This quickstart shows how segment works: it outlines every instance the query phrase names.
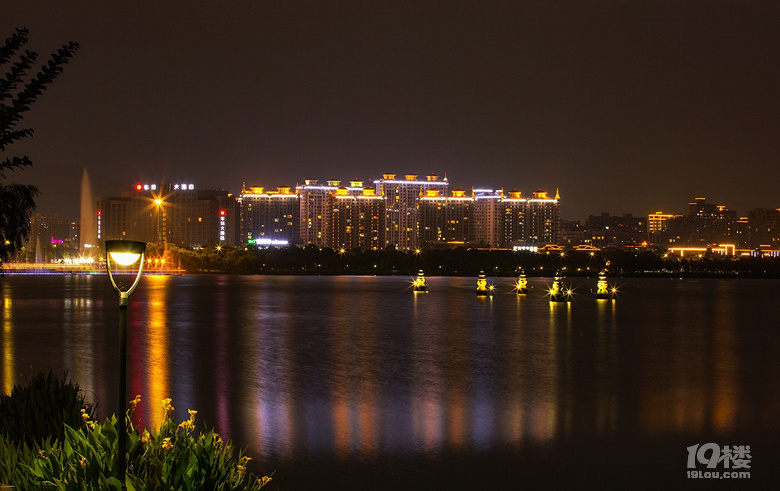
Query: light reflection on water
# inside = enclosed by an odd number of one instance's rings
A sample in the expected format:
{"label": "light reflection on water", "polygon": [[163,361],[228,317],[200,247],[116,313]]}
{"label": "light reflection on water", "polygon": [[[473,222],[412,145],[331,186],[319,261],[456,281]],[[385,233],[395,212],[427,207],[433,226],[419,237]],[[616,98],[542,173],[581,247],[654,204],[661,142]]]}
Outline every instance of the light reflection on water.
{"label": "light reflection on water", "polygon": [[[470,278],[429,278],[428,294],[413,294],[405,277],[166,277],[146,277],[130,301],[128,400],[138,393],[145,399],[138,413],[143,425],[157,425],[162,417],[159,400],[172,396],[178,420],[185,419],[187,408],[199,409],[198,419],[250,450],[257,460],[303,465],[318,457],[344,462],[369,462],[400,455],[434,456],[443,452],[480,452],[501,447],[507,451],[584,437],[609,437],[624,434],[725,433],[755,428],[756,421],[743,417],[748,412],[770,414],[778,380],[753,379],[760,372],[778,373],[778,359],[771,347],[780,339],[776,328],[765,324],[771,281],[687,280],[625,280],[618,300],[596,300],[585,294],[591,286],[580,280],[572,303],[549,303],[543,296],[545,279],[533,279],[530,296],[510,294],[512,279],[498,279],[496,297],[475,297]],[[68,370],[84,388],[98,399],[103,416],[115,410],[117,300],[104,277],[3,278],[3,383],[6,391],[30,362],[38,369]],[[770,416],[760,420],[777,430],[780,423]]]}

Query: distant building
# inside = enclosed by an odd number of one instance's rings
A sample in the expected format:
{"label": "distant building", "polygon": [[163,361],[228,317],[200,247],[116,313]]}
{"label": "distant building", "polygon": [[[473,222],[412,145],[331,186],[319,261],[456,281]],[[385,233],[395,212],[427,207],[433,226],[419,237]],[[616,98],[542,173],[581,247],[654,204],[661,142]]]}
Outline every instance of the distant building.
{"label": "distant building", "polygon": [[403,180],[397,179],[395,174],[384,174],[381,179],[374,181],[377,194],[385,196],[386,202],[386,243],[400,250],[405,251],[415,250],[420,244],[420,236],[418,214],[418,200],[429,190],[438,190],[442,195],[446,195],[449,188],[449,184],[446,177],[440,181],[437,175],[429,175],[423,180],[418,180],[418,175],[414,174],[405,175]]}
{"label": "distant building", "polygon": [[585,232],[590,244],[597,247],[603,247],[613,245],[640,244],[648,239],[648,229],[647,220],[643,217],[635,217],[631,214],[625,214],[620,216],[616,216],[603,212],[599,216],[590,215],[585,223]]}
{"label": "distant building", "polygon": [[749,238],[748,242],[751,249],[770,249],[775,250],[780,249],[780,209],[776,209],[759,208],[749,211],[747,218],[747,223]]}
{"label": "distant building", "polygon": [[503,228],[503,218],[502,206],[503,190],[481,189],[472,189],[472,196],[474,200],[472,213],[473,221],[472,228],[473,232],[472,241],[480,244],[484,246],[499,247],[504,243]]}
{"label": "distant building", "polygon": [[70,243],[75,239],[71,225],[71,221],[65,218],[64,215],[58,213],[50,214],[35,213],[31,218],[31,227],[29,239],[31,248],[35,247],[37,240],[43,245],[50,244],[59,244]]}
{"label": "distant building", "polygon": [[573,221],[560,219],[560,238],[559,243],[568,246],[579,246],[590,243],[586,238],[585,230],[580,221]]}
{"label": "distant building", "polygon": [[330,231],[327,235],[330,239],[329,246],[335,249],[348,249],[377,250],[385,248],[385,199],[372,188],[364,188],[362,181],[352,181],[349,187],[342,187],[330,192],[328,202]]}
{"label": "distant building", "polygon": [[247,189],[244,185],[239,200],[240,226],[239,243],[243,245],[280,245],[298,242],[300,235],[300,204],[298,194],[291,191],[291,187],[279,187],[275,190],[266,190],[262,187],[251,187]]}
{"label": "distant building", "polygon": [[419,229],[420,243],[429,245],[456,244],[462,245],[471,241],[473,236],[472,225],[472,212],[474,205],[474,199],[466,195],[465,190],[453,190],[451,196],[441,196],[439,189],[428,189],[425,194],[419,198]]}
{"label": "distant building", "polygon": [[517,244],[530,242],[527,231],[526,222],[528,211],[528,203],[520,191],[512,190],[507,193],[500,201],[503,218],[502,222],[501,239],[497,247],[508,247]]}
{"label": "distant building", "polygon": [[673,221],[683,217],[680,215],[666,214],[660,211],[648,215],[647,221],[648,239],[651,243],[663,245],[667,245],[674,242],[675,234],[674,235],[672,225]]}
{"label": "distant building", "polygon": [[733,242],[734,229],[737,219],[736,212],[722,205],[707,204],[705,198],[695,198],[689,205],[689,212],[685,220],[684,239],[687,245],[700,245],[715,244],[725,242]]}
{"label": "distant building", "polygon": [[301,242],[305,245],[312,244],[318,247],[330,246],[332,242],[330,237],[331,225],[330,195],[339,188],[340,181],[333,180],[327,181],[327,185],[321,185],[316,179],[306,179],[303,184],[296,187],[299,198],[299,230]]}
{"label": "distant building", "polygon": [[237,240],[239,217],[236,199],[227,191],[220,189],[196,189],[193,184],[137,184],[133,190],[124,192],[120,197],[100,197],[95,200],[97,237],[100,242],[109,239],[129,239],[161,244],[172,244],[182,247],[202,247],[212,244],[234,245]]}
{"label": "distant building", "polygon": [[528,210],[526,216],[526,232],[527,236],[526,241],[532,244],[554,244],[559,241],[560,231],[560,197],[557,190],[554,198],[548,197],[548,193],[540,189],[533,193],[533,198],[528,199]]}
{"label": "distant building", "polygon": [[555,197],[550,198],[547,192],[539,190],[530,198],[523,197],[522,192],[515,189],[507,192],[500,190],[476,189],[472,191],[474,203],[473,207],[472,242],[502,248],[510,248],[518,246],[533,246],[560,242],[560,197],[557,191]]}

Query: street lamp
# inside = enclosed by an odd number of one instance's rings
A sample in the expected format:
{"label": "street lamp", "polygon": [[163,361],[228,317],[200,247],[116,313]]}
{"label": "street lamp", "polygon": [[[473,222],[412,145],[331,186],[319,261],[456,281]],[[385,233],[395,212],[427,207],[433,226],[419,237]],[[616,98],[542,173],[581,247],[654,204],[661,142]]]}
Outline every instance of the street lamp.
{"label": "street lamp", "polygon": [[163,242],[162,237],[162,228],[160,222],[160,213],[161,207],[163,203],[163,199],[158,197],[159,198],[154,199],[154,202],[156,210],[156,235],[155,239],[157,244],[161,244]]}
{"label": "street lamp", "polygon": [[[114,289],[120,297],[119,306],[120,321],[119,342],[119,384],[117,425],[118,441],[117,471],[121,473],[120,479],[123,483],[126,466],[127,431],[125,417],[122,411],[126,404],[126,353],[127,309],[129,297],[139,283],[142,274],[144,262],[144,254],[147,244],[144,242],[124,240],[106,240],[106,266],[110,281]],[[131,286],[126,289],[122,281],[117,282],[115,275],[127,277],[135,271],[134,266],[138,262],[138,268]]]}

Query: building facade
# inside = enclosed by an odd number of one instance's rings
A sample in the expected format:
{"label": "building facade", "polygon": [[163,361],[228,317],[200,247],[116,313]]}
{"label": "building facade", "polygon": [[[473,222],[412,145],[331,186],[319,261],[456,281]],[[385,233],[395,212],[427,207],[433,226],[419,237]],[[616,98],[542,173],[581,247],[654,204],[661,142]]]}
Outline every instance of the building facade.
{"label": "building facade", "polygon": [[236,199],[227,191],[219,189],[198,189],[192,184],[137,184],[133,190],[124,192],[120,197],[100,197],[95,199],[96,227],[96,236],[100,242],[111,239],[129,239],[161,244],[171,244],[187,248],[197,248],[209,245],[231,245],[236,243],[239,217]]}
{"label": "building facade", "polygon": [[418,175],[414,174],[405,175],[403,179],[397,179],[395,174],[383,174],[382,179],[374,181],[377,194],[385,197],[386,203],[386,244],[402,251],[414,250],[420,246],[420,235],[418,213],[419,198],[429,190],[438,190],[441,195],[446,195],[449,188],[449,184],[446,177],[442,181],[435,175],[427,175],[424,180],[418,180]]}
{"label": "building facade", "polygon": [[472,218],[474,199],[466,195],[464,190],[453,190],[451,196],[441,196],[439,189],[429,189],[419,198],[418,211],[419,223],[418,227],[420,244],[434,245],[449,244],[467,244],[473,239]]}
{"label": "building facade", "polygon": [[320,247],[329,247],[331,243],[330,233],[331,229],[330,197],[339,187],[340,181],[332,180],[325,185],[320,185],[317,179],[306,179],[303,184],[296,187],[299,198],[299,228],[301,242],[305,245],[310,244]]}
{"label": "building facade", "polygon": [[238,200],[240,221],[239,244],[244,245],[281,245],[298,242],[300,237],[300,206],[298,194],[291,191],[291,187],[279,187],[275,190],[266,190],[262,187],[251,187],[247,189],[245,185]]}
{"label": "building facade", "polygon": [[359,181],[352,181],[349,187],[340,187],[330,193],[328,203],[329,211],[330,231],[328,235],[330,239],[329,246],[336,250],[345,249],[378,250],[385,247],[385,200],[383,196],[377,195],[374,188],[363,188],[363,183]]}

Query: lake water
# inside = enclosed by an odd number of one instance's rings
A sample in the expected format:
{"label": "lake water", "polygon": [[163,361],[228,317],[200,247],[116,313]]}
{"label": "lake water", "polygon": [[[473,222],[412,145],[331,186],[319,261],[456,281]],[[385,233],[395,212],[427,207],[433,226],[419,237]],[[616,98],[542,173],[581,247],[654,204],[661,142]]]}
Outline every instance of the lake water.
{"label": "lake water", "polygon": [[[780,282],[772,280],[665,279],[618,279],[618,300],[597,300],[588,294],[596,279],[572,279],[576,294],[572,303],[549,303],[543,293],[550,278],[532,278],[529,296],[514,295],[511,278],[492,278],[498,292],[492,299],[474,296],[475,278],[429,278],[429,294],[413,294],[408,277],[162,276],[146,276],[130,298],[128,338],[128,401],[137,393],[144,399],[138,413],[146,425],[160,422],[159,400],[171,396],[178,420],[187,419],[187,408],[198,409],[198,424],[206,424],[248,450],[255,473],[274,465],[285,489],[412,489],[448,486],[452,489],[621,485],[633,488],[689,485],[706,481],[687,478],[689,445],[751,446],[751,478],[729,483],[750,486],[777,483],[780,458]],[[0,280],[2,315],[2,389],[7,392],[33,370],[69,371],[104,417],[116,411],[118,301],[105,276],[8,276]]]}

